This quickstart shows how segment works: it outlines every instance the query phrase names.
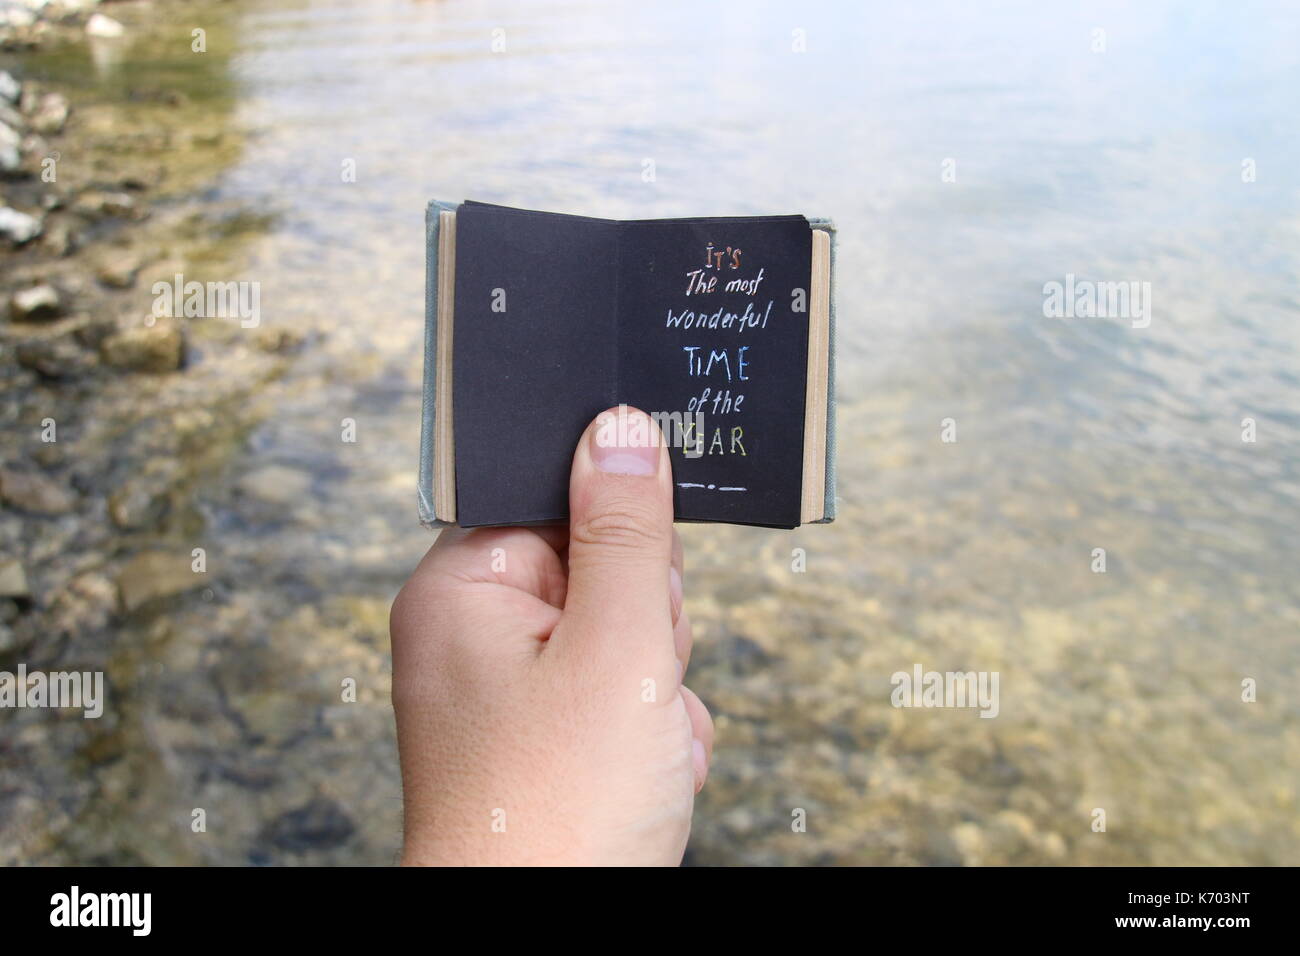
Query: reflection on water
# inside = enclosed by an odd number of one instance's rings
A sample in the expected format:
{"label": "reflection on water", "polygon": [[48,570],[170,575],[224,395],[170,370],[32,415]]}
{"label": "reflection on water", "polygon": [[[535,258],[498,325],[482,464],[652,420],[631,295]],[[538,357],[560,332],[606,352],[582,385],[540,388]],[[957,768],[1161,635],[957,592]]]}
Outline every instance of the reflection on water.
{"label": "reflection on water", "polygon": [[[1295,13],[1112,4],[1082,15],[1025,3],[978,14],[962,5],[726,4],[706,17],[684,1],[621,8],[558,1],[545,3],[408,2],[235,4],[237,123],[249,136],[210,200],[266,214],[268,229],[242,238],[242,277],[260,280],[264,325],[303,344],[281,372],[256,378],[212,413],[236,423],[193,489],[194,521],[170,525],[151,545],[187,553],[197,536],[211,552],[211,594],[191,593],[119,621],[113,680],[131,704],[104,753],[64,753],[81,788],[49,858],[212,862],[388,862],[399,843],[400,793],[387,697],[386,605],[431,538],[415,522],[425,199],[466,198],[614,217],[801,212],[835,217],[839,228],[839,521],[790,533],[686,526],[687,601],[697,632],[690,682],[716,713],[719,741],[688,858],[703,863],[1300,863],[1300,732],[1291,688],[1300,677],[1295,531],[1300,503],[1296,281],[1298,277],[1295,93],[1300,67]],[[891,708],[889,675],[915,666],[1000,672],[1000,714]],[[1043,284],[1067,276],[1152,284],[1152,321],[1044,318]],[[231,361],[246,344],[236,332],[210,339],[193,374]],[[209,833],[190,833],[190,808],[207,808]],[[339,702],[344,679],[357,680],[358,703]],[[807,550],[807,573],[791,572],[791,549]],[[342,419],[355,419],[358,442],[340,442]],[[1258,681],[1258,701],[1242,703],[1243,679]],[[1242,442],[1242,419],[1256,420],[1258,441]],[[794,809],[807,811],[807,832],[791,831]],[[1095,548],[1106,549],[1106,573],[1092,572]],[[958,441],[939,440],[949,417]]]}

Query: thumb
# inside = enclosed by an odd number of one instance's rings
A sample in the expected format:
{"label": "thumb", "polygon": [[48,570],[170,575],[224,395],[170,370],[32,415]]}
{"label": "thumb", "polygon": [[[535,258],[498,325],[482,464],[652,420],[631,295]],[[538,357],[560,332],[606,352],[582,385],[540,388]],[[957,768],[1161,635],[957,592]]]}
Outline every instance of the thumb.
{"label": "thumb", "polygon": [[575,451],[570,484],[570,540],[568,554],[569,579],[564,615],[577,640],[591,640],[617,652],[620,644],[645,650],[648,642],[659,641],[665,654],[674,654],[669,590],[673,513],[671,465],[661,430],[645,413],[625,405],[602,412],[588,427]]}

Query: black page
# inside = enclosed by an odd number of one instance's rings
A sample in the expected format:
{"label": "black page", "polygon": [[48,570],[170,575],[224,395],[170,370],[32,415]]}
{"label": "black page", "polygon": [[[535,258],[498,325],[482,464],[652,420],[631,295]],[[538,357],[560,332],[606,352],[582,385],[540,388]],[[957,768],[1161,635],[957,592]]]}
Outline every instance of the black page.
{"label": "black page", "polygon": [[[640,221],[623,223],[619,294],[619,400],[651,412],[677,412],[697,430],[686,435],[687,443],[704,454],[689,457],[679,444],[670,451],[673,469],[675,514],[678,519],[794,527],[800,523],[808,326],[807,298],[811,267],[811,227],[803,216]],[[669,315],[718,316],[718,327],[669,325]],[[736,281],[758,283],[753,289],[726,289]],[[796,288],[802,291],[803,311],[794,311]]]}
{"label": "black page", "polygon": [[[466,202],[458,212],[453,375],[458,521],[463,527],[532,523],[566,519],[569,468],[576,441],[595,414],[621,401],[651,412],[686,412],[689,399],[707,386],[745,395],[740,410],[715,414],[712,405],[704,407],[705,454],[697,459],[672,449],[676,518],[789,527],[799,525],[807,348],[807,312],[793,312],[793,288],[807,289],[811,268],[811,230],[804,217],[724,218],[616,222]],[[668,309],[743,313],[750,302],[764,324],[745,329],[666,328]],[[688,270],[702,269],[709,241],[718,252],[742,250],[721,264],[714,293],[685,294]],[[683,346],[699,347],[705,363],[713,350],[727,349],[732,382],[717,359],[709,376],[690,374]],[[726,281],[755,278],[760,267],[764,272],[756,295],[725,291]],[[492,312],[493,289],[505,289],[506,312]],[[718,454],[711,439],[720,427],[724,453]],[[743,381],[739,347],[746,346]]]}
{"label": "black page", "polygon": [[[614,403],[617,222],[464,203],[457,212],[453,364],[453,407],[456,468],[457,521],[464,526],[536,523],[564,518],[568,512],[568,478],[575,445],[590,420]],[[505,312],[492,310],[496,289],[504,290]]]}

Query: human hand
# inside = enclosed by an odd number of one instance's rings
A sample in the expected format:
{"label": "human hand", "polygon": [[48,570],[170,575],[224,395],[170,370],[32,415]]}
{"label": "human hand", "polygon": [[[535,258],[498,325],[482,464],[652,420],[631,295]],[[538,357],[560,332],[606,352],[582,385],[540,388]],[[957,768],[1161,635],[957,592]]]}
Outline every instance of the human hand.
{"label": "human hand", "polygon": [[678,865],[687,845],[694,799],[706,776],[713,740],[712,722],[701,700],[681,684],[693,640],[682,598],[682,549],[673,525],[671,464],[657,425],[636,409],[611,409],[597,417],[579,442],[571,471],[569,528],[445,529],[399,594],[391,610],[394,702],[405,799],[404,864],[577,864]]}

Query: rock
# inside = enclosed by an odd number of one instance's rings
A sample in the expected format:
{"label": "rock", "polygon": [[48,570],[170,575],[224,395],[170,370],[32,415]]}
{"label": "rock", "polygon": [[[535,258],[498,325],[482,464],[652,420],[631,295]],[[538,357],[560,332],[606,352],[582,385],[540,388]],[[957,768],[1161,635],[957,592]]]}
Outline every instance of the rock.
{"label": "rock", "polygon": [[299,350],[305,342],[305,335],[297,329],[264,327],[257,333],[255,340],[258,347],[265,352],[277,354],[290,354]]}
{"label": "rock", "polygon": [[121,37],[125,32],[125,28],[120,22],[100,13],[95,13],[88,20],[85,28],[88,35],[93,37],[110,38]]}
{"label": "rock", "polygon": [[964,822],[953,827],[949,834],[951,840],[961,857],[962,864],[968,866],[978,866],[983,862],[986,852],[986,843],[983,832],[978,825],[972,822]]}
{"label": "rock", "polygon": [[78,246],[77,237],[66,222],[59,221],[46,230],[41,244],[54,255],[59,257],[66,256]]}
{"label": "rock", "polygon": [[149,461],[139,473],[134,474],[110,495],[108,501],[108,514],[116,526],[125,530],[136,530],[157,524],[166,514],[170,503],[170,494],[181,468],[175,459],[162,458]]}
{"label": "rock", "polygon": [[34,321],[57,317],[62,311],[62,304],[57,290],[49,284],[42,284],[14,292],[10,300],[9,314],[16,321]]}
{"label": "rock", "polygon": [[66,122],[69,110],[66,98],[61,93],[45,93],[33,111],[30,121],[31,128],[38,133],[47,135],[61,132]]}
{"label": "rock", "polygon": [[14,344],[14,352],[19,364],[47,378],[56,380],[76,377],[92,369],[96,363],[95,355],[78,346],[73,337],[66,334],[50,334],[26,338]]}
{"label": "rock", "polygon": [[12,559],[0,559],[0,597],[13,598],[23,600],[30,598],[25,569],[19,561]]}
{"label": "rock", "polygon": [[9,207],[0,207],[0,234],[7,236],[16,245],[22,245],[41,233],[41,223],[39,219]]}
{"label": "rock", "polygon": [[76,323],[73,329],[73,334],[79,344],[97,352],[105,340],[118,331],[117,323],[112,317],[95,315],[81,317]]}
{"label": "rock", "polygon": [[[31,133],[24,137],[19,149],[23,164],[22,168],[34,178],[40,178],[44,170],[43,162],[51,153],[47,141],[36,133]],[[41,198],[42,208],[49,209],[56,208],[62,201],[57,194],[47,192]]]}
{"label": "rock", "polygon": [[125,370],[158,373],[173,371],[181,367],[184,354],[184,337],[180,327],[173,321],[160,320],[153,326],[140,326],[120,331],[107,337],[100,346],[100,355],[104,362],[110,366]]}
{"label": "rock", "polygon": [[65,16],[75,14],[83,13],[88,11],[99,5],[100,0],[58,0],[58,4],[64,12]]}
{"label": "rock", "polygon": [[96,275],[100,282],[112,288],[123,289],[131,287],[141,266],[140,259],[132,253],[123,251],[111,253],[97,264]]}
{"label": "rock", "polygon": [[55,599],[45,620],[52,634],[65,635],[84,635],[101,629],[107,625],[115,609],[117,601],[117,590],[111,580],[103,574],[94,571],[79,573]]}
{"label": "rock", "polygon": [[26,128],[26,121],[18,110],[14,107],[0,98],[0,122],[7,126],[16,134],[20,134]]}
{"label": "rock", "polygon": [[280,465],[269,465],[248,473],[240,479],[236,487],[240,494],[269,505],[282,506],[291,505],[304,499],[310,491],[311,477],[308,472]]}
{"label": "rock", "polygon": [[36,13],[24,5],[17,3],[5,3],[0,9],[0,24],[6,25],[12,28],[23,28],[32,26],[36,21]]}
{"label": "rock", "polygon": [[6,504],[21,511],[50,516],[64,514],[72,510],[76,503],[75,495],[40,472],[12,469],[0,469],[0,499]]}
{"label": "rock", "polygon": [[0,119],[0,171],[13,172],[21,167],[22,160],[20,148],[22,137],[18,130],[4,119]]}
{"label": "rock", "polygon": [[352,820],[336,802],[319,796],[299,808],[285,812],[267,825],[262,831],[260,842],[269,843],[288,852],[299,853],[311,850],[333,848],[342,845],[352,836],[356,829]]}
{"label": "rock", "polygon": [[91,218],[135,216],[137,212],[135,200],[129,194],[122,192],[91,190],[79,196],[74,206],[78,212]]}
{"label": "rock", "polygon": [[6,71],[0,71],[0,100],[13,104],[17,103],[21,92],[21,84],[11,74]]}
{"label": "rock", "polygon": [[191,570],[191,559],[188,554],[154,551],[140,553],[130,560],[120,571],[117,580],[118,595],[123,609],[129,613],[155,601],[178,595],[202,585],[206,577]]}
{"label": "rock", "polygon": [[745,676],[766,670],[771,666],[772,659],[757,642],[741,634],[730,634],[720,643],[720,652],[724,660],[729,663],[732,673],[738,676]]}

